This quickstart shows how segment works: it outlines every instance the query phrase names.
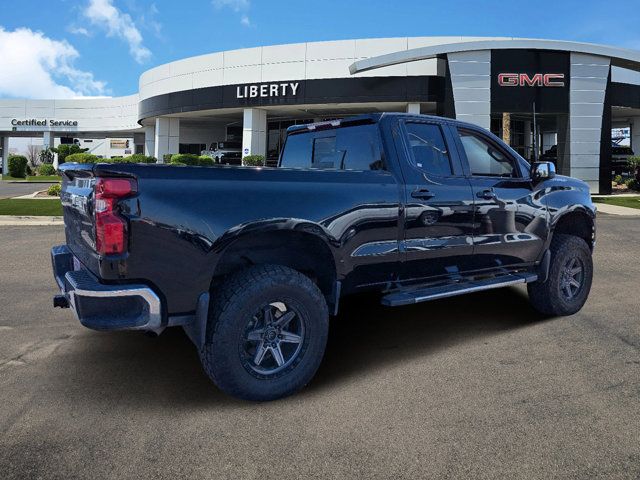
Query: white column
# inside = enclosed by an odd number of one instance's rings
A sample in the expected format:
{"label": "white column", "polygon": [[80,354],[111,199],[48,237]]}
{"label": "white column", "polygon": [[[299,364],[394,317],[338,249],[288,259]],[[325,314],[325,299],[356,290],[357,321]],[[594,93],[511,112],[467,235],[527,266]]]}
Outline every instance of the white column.
{"label": "white column", "polygon": [[452,84],[456,118],[465,121],[476,124],[486,129],[490,129],[491,109],[491,50],[480,50],[478,51],[451,53],[447,55]]}
{"label": "white column", "polygon": [[600,146],[604,100],[610,66],[610,58],[576,53],[570,53],[570,94],[569,117],[569,160],[570,175],[578,178],[589,184],[592,193],[598,193],[599,189],[600,155]]}
{"label": "white column", "polygon": [[631,138],[630,140],[631,144],[631,148],[635,155],[640,155],[640,117],[630,117],[629,121],[631,132]]}
{"label": "white column", "polygon": [[408,103],[407,106],[406,112],[410,114],[420,114],[420,103]]}
{"label": "white column", "polygon": [[155,145],[154,146],[155,156],[159,163],[163,163],[163,158],[165,154],[175,154],[179,153],[179,140],[180,118],[161,117],[156,119],[154,141]]}
{"label": "white column", "polygon": [[3,168],[2,171],[3,175],[8,175],[8,167],[9,145],[9,137],[3,137],[1,138],[0,138],[2,149],[2,164]]}
{"label": "white column", "polygon": [[254,108],[244,109],[243,123],[242,157],[249,155],[261,155],[266,157],[267,141],[267,114],[266,110]]}
{"label": "white column", "polygon": [[44,132],[43,133],[43,149],[45,150],[48,148],[53,148],[54,146],[54,132],[46,131]]}
{"label": "white column", "polygon": [[[144,154],[148,156],[155,156],[155,126],[145,126],[144,129]],[[157,160],[162,160],[161,158]]]}

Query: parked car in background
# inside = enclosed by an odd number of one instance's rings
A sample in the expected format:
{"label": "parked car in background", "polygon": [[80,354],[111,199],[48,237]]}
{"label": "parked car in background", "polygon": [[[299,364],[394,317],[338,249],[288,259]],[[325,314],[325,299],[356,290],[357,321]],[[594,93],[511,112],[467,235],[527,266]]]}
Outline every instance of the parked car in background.
{"label": "parked car in background", "polygon": [[611,164],[612,176],[621,175],[625,173],[629,173],[628,159],[634,155],[633,149],[629,146],[619,144],[624,138],[612,138],[611,155]]}
{"label": "parked car in background", "polygon": [[242,157],[242,144],[238,141],[226,141],[222,142],[213,142],[210,146],[209,150],[204,150],[200,154],[212,157],[216,163],[232,165],[240,165]]}

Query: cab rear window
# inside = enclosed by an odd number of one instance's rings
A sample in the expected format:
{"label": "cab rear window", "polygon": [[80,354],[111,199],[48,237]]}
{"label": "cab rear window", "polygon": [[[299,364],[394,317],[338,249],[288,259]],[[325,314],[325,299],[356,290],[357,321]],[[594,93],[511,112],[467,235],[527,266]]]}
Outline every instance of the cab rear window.
{"label": "cab rear window", "polygon": [[301,168],[351,170],[379,170],[384,168],[381,156],[378,133],[376,125],[369,124],[343,127],[315,132],[307,132],[289,135],[285,144],[281,158],[280,167],[287,168]]}

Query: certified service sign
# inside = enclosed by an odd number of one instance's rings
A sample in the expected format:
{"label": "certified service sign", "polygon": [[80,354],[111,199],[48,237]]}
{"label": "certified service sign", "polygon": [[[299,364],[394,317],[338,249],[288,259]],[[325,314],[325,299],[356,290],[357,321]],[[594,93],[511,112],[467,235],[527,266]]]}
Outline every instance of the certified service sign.
{"label": "certified service sign", "polygon": [[54,127],[78,127],[78,121],[71,120],[39,119],[25,119],[27,120],[11,119],[11,125],[15,127],[18,126]]}

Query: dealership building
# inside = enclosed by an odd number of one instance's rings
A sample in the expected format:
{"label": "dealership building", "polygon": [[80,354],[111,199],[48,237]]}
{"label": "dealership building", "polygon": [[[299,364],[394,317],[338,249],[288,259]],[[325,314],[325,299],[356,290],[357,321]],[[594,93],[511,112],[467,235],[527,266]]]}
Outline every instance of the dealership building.
{"label": "dealership building", "polygon": [[[105,157],[140,152],[160,158],[172,153],[198,153],[221,141],[241,142],[243,155],[262,154],[273,165],[276,161],[289,125],[338,118],[368,112],[400,111],[452,117],[478,124],[496,133],[527,159],[546,158],[555,162],[559,172],[586,180],[594,193],[608,193],[611,188],[611,149],[613,128],[629,132],[631,148],[640,153],[640,51],[584,43],[533,39],[458,37],[407,37],[397,38],[330,41],[259,47],[214,53],[168,63],[147,71],[140,76],[138,93],[126,97],[64,100],[0,99],[0,150],[6,167],[10,137],[42,137],[45,147],[74,141]],[[109,143],[101,152],[94,145]]]}

